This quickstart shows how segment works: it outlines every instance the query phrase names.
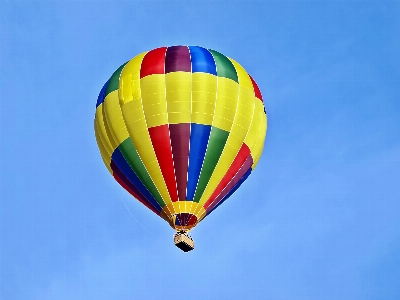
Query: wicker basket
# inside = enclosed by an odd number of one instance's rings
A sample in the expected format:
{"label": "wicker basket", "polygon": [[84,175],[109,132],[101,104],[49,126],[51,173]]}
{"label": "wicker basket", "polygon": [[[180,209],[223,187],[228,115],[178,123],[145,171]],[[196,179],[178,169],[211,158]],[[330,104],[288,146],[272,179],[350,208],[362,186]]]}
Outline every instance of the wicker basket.
{"label": "wicker basket", "polygon": [[188,236],[185,232],[179,232],[174,235],[174,241],[175,245],[183,251],[186,252],[188,252],[194,249],[194,242],[192,238]]}

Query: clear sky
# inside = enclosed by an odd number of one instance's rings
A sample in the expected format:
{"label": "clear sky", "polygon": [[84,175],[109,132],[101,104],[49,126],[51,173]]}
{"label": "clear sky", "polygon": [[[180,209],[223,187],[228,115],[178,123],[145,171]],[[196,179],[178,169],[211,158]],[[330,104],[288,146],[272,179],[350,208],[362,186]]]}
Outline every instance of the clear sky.
{"label": "clear sky", "polygon": [[[313,300],[400,299],[400,1],[394,1],[156,1],[25,2],[0,0],[0,97],[1,102],[0,137],[0,300],[173,299],[228,299]],[[239,62],[257,81],[265,99],[269,126],[263,155],[255,171],[234,195],[192,231],[196,247],[191,253],[183,253],[173,245],[173,230],[163,221],[131,197],[110,176],[102,162],[95,140],[93,126],[96,98],[102,86],[116,68],[137,54],[160,46],[197,45],[217,50]]]}

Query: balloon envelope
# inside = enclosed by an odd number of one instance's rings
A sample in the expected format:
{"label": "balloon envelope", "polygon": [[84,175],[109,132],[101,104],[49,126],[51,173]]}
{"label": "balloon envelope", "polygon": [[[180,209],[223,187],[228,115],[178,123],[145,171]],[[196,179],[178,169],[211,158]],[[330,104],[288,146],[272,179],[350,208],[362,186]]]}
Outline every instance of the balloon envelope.
{"label": "balloon envelope", "polygon": [[237,189],[248,177],[257,164],[263,148],[267,125],[267,119],[261,93],[253,78],[235,61],[216,51],[196,46],[174,46],[158,48],[138,55],[117,69],[103,87],[97,100],[95,118],[95,133],[98,146],[105,165],[118,183],[143,204],[166,221],[176,230],[190,230],[234,193]]}

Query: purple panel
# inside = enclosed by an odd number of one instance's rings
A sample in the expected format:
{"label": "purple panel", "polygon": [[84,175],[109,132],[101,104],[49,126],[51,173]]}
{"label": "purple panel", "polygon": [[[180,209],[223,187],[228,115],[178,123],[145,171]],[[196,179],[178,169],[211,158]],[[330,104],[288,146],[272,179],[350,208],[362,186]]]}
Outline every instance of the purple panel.
{"label": "purple panel", "polygon": [[184,46],[173,46],[167,48],[165,62],[165,73],[167,73],[179,71],[191,72],[191,62],[190,55],[188,47]]}
{"label": "purple panel", "polygon": [[215,199],[212,203],[207,209],[207,211],[209,211],[218,204],[220,200],[224,198],[232,189],[240,180],[251,167],[253,163],[253,160],[250,154],[242,166],[229,183]]}
{"label": "purple panel", "polygon": [[177,218],[179,218],[180,224],[180,225],[185,226],[186,226],[189,220],[190,214],[188,213],[179,213],[181,214],[177,214]]}
{"label": "purple panel", "polygon": [[189,123],[185,124],[169,124],[170,135],[172,150],[175,172],[179,200],[186,200],[186,189],[187,181],[188,163],[189,151],[190,129],[190,124]]}

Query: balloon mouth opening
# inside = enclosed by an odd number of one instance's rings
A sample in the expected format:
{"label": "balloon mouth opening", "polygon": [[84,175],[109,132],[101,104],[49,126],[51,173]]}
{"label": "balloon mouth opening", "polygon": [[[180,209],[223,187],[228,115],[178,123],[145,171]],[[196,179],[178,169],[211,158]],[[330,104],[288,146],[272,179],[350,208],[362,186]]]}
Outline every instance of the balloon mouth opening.
{"label": "balloon mouth opening", "polygon": [[187,213],[180,213],[172,215],[169,219],[169,223],[171,227],[178,231],[188,231],[192,228],[197,225],[198,221],[197,216],[193,214]]}

